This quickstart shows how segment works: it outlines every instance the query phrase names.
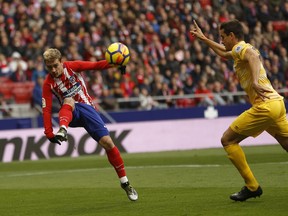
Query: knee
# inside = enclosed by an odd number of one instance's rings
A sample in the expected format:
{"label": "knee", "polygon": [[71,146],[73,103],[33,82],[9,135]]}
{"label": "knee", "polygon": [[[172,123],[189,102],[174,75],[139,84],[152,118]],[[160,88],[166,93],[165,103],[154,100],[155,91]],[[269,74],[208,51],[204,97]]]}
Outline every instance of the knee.
{"label": "knee", "polygon": [[229,130],[226,130],[223,134],[221,138],[221,143],[223,147],[224,147],[230,144],[229,139],[230,141],[229,135],[228,137],[229,133],[227,131]]}
{"label": "knee", "polygon": [[226,133],[224,133],[221,138],[221,143],[223,147],[227,146],[229,144],[228,141],[227,136],[224,134]]}
{"label": "knee", "polygon": [[104,136],[99,140],[99,144],[106,150],[109,150],[113,148],[115,146],[113,141],[110,136]]}
{"label": "knee", "polygon": [[73,98],[69,97],[70,98],[65,98],[63,102],[63,104],[67,104],[71,106],[72,108],[72,110],[74,110],[75,104],[75,100]]}
{"label": "knee", "polygon": [[288,152],[288,137],[285,137],[277,135],[276,134],[275,138],[285,151]]}
{"label": "knee", "polygon": [[288,142],[287,141],[284,143],[280,143],[283,149],[287,152],[288,152]]}
{"label": "knee", "polygon": [[224,133],[221,138],[221,143],[223,147],[225,147],[229,145],[235,144],[239,144],[242,140],[246,138],[248,136],[238,134],[233,131],[229,128],[224,132]]}

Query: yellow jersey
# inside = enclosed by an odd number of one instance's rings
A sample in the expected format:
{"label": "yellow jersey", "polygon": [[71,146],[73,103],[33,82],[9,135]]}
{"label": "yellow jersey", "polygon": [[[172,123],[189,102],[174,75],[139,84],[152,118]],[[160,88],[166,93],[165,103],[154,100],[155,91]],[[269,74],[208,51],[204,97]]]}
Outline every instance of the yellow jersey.
{"label": "yellow jersey", "polygon": [[[243,41],[241,41],[235,45],[232,49],[232,56],[234,61],[234,65],[233,66],[240,84],[243,89],[247,94],[249,98],[249,100],[252,105],[255,104],[263,102],[263,101],[258,95],[252,87],[252,79],[251,70],[247,61],[244,60],[244,56],[247,49],[251,48],[257,51],[259,55],[260,55],[259,51],[255,49],[252,45]],[[280,100],[284,98],[278,94],[272,86],[271,83],[267,77],[267,74],[264,68],[262,63],[261,62],[261,66],[258,83],[263,86],[265,86],[272,90],[273,91],[265,94],[271,99],[265,99],[265,101],[268,100]]]}

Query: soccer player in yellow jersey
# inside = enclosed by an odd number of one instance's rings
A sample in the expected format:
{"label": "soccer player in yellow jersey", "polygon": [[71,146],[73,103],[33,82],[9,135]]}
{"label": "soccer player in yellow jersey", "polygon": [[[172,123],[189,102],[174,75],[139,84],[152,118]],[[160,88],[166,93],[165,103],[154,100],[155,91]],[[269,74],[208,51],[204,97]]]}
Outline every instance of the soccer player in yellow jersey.
{"label": "soccer player in yellow jersey", "polygon": [[286,111],[283,99],[273,88],[268,78],[265,70],[262,64],[259,52],[251,45],[243,40],[244,36],[242,24],[237,20],[231,20],[220,25],[221,44],[207,38],[199,27],[195,21],[190,33],[205,43],[218,55],[225,58],[234,60],[234,69],[241,85],[247,94],[252,105],[252,107],[239,115],[224,133],[221,139],[221,142],[229,158],[241,175],[245,182],[245,186],[238,192],[230,195],[231,199],[237,201],[244,201],[253,197],[260,197],[263,193],[262,189],[253,174],[247,162],[243,151],[239,144],[241,141],[250,136],[256,137],[264,131],[266,131],[277,140],[284,150],[288,151],[288,122],[286,118]]}

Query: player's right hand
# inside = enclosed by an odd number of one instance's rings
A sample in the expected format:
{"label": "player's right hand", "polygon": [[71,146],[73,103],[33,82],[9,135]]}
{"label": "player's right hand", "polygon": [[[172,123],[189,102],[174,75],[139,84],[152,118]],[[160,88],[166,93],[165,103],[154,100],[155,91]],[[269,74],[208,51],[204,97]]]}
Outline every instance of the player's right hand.
{"label": "player's right hand", "polygon": [[52,138],[48,138],[51,143],[56,143],[60,145],[61,145],[61,143],[55,136]]}
{"label": "player's right hand", "polygon": [[193,21],[194,26],[190,31],[190,33],[194,36],[202,40],[206,38],[206,37],[203,33],[199,26],[198,25],[194,19]]}
{"label": "player's right hand", "polygon": [[125,75],[126,73],[126,66],[120,66],[119,69],[122,75]]}

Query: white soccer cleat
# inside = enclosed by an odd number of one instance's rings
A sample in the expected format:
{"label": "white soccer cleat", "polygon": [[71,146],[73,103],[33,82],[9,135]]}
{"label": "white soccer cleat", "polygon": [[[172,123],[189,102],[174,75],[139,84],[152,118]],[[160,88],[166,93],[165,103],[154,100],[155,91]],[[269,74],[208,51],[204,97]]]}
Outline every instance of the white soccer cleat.
{"label": "white soccer cleat", "polygon": [[130,182],[125,182],[127,183],[122,183],[121,186],[125,191],[128,197],[131,201],[135,201],[138,200],[138,194],[134,188],[128,183]]}

